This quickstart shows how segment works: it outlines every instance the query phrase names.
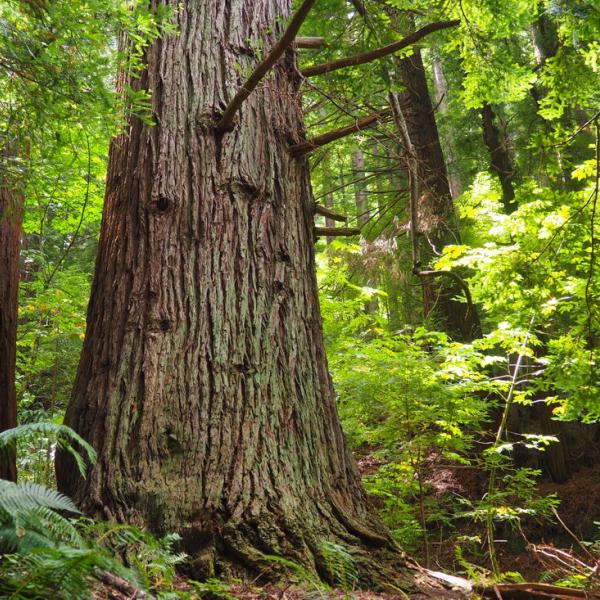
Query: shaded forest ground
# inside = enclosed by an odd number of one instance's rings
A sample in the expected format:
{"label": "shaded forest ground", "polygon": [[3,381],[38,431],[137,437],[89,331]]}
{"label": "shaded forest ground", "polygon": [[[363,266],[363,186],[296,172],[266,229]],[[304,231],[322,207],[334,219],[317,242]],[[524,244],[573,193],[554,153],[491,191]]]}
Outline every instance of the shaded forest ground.
{"label": "shaded forest ground", "polygon": [[[539,487],[540,494],[555,494],[560,501],[558,514],[562,522],[541,522],[535,518],[523,519],[520,531],[499,528],[497,552],[502,572],[517,574],[524,580],[534,582],[555,579],[561,574],[543,556],[545,551],[552,553],[553,548],[565,560],[578,560],[589,564],[591,556],[586,553],[583,540],[593,538],[600,520],[600,465],[577,468],[568,482],[560,484],[542,478]],[[219,588],[215,581],[215,592],[201,595],[203,597],[228,600],[233,598],[244,600],[303,600],[307,598],[322,598],[364,600],[406,600],[407,596],[402,592],[347,591],[339,589],[329,589],[296,580],[292,575],[287,583],[262,585],[258,582],[246,584],[236,583]],[[472,577],[477,565],[481,565],[481,581],[485,586],[485,550],[482,546],[479,551],[465,552],[463,559],[472,563],[473,571],[469,574],[456,558],[455,540],[480,535],[480,529],[471,521],[466,519],[458,523],[454,531],[439,531],[440,536],[448,536],[432,542],[430,569],[448,573],[454,573],[467,578]],[[443,495],[453,494],[477,499],[486,485],[482,473],[473,468],[457,468],[443,463],[433,454],[427,469],[428,496],[437,502],[443,502]],[[93,592],[94,600],[127,600],[132,596],[99,584]],[[358,464],[363,476],[372,476],[383,463],[369,453],[359,457]],[[173,588],[181,592],[191,592],[188,581],[182,577],[174,583]],[[415,558],[424,564],[424,557],[417,552]],[[374,504],[382,505],[378,497],[373,497]],[[455,596],[450,592],[449,598]]]}

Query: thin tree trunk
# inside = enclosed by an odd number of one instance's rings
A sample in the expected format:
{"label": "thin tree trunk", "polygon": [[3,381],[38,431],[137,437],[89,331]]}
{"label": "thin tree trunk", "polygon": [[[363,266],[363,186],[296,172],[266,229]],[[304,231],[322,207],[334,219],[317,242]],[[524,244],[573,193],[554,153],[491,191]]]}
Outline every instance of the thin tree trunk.
{"label": "thin tree trunk", "polygon": [[[326,208],[333,209],[334,203],[333,193],[328,193],[325,197],[325,204]],[[336,224],[335,220],[329,217],[325,217],[325,223],[326,227],[331,228],[335,228]],[[326,243],[329,244],[335,239],[329,235],[326,239]]]}
{"label": "thin tree trunk", "polygon": [[363,153],[359,148],[352,154],[352,161],[355,183],[355,201],[358,227],[362,229],[369,221],[369,213],[368,200],[365,177],[365,166]]}
{"label": "thin tree trunk", "polygon": [[[17,423],[17,404],[15,384],[16,352],[16,343],[18,310],[19,260],[23,212],[23,195],[18,177],[10,173],[11,169],[5,162],[0,173],[0,431],[15,427]],[[17,477],[15,452],[11,450],[3,450],[0,454],[0,478],[15,481]],[[12,160],[11,153],[5,151],[2,157],[5,161]]]}
{"label": "thin tree trunk", "polygon": [[[377,283],[365,258],[365,252],[368,252],[368,242],[364,236],[366,227],[370,220],[370,212],[369,208],[364,156],[363,152],[358,148],[352,155],[352,160],[353,174],[355,182],[354,186],[355,192],[355,203],[357,219],[357,223],[362,232],[361,243],[362,250],[361,254],[357,259],[360,264],[360,273],[356,273],[360,285],[365,285],[371,287],[376,287]],[[376,296],[373,296],[365,302],[365,311],[369,314],[377,314],[378,310],[378,300]]]}
{"label": "thin tree trunk", "polygon": [[[435,89],[435,103],[439,111],[443,115],[447,115],[449,110],[448,91],[448,87],[440,57],[436,54],[433,58],[433,78]],[[452,198],[455,199],[461,195],[463,188],[459,171],[457,167],[457,156],[454,145],[451,139],[444,139],[447,159],[446,161],[448,176],[448,182]]]}
{"label": "thin tree trunk", "polygon": [[535,58],[537,65],[541,67],[546,63],[547,59],[555,56],[558,50],[559,46],[557,30],[556,26],[550,18],[549,19],[542,4],[539,8],[540,13],[537,18],[531,24],[530,29]]}
{"label": "thin tree trunk", "polygon": [[275,67],[272,76],[245,101],[232,132],[215,131],[216,115],[239,86],[241,76],[259,59],[250,53],[257,39],[272,47],[289,11],[289,0],[187,1],[177,12],[179,34],[155,43],[148,52],[148,72],[139,80],[151,93],[157,126],[152,127],[133,117],[128,134],[112,143],[101,237],[88,314],[88,328],[73,394],[64,420],[93,444],[100,456],[85,480],[78,478],[68,455],[57,456],[57,478],[61,490],[73,496],[86,513],[137,523],[157,533],[180,531],[195,575],[272,576],[281,566],[264,555],[284,556],[331,580],[322,542],[332,541],[351,548],[363,585],[394,581],[407,588],[415,588],[415,580],[381,522],[373,514],[340,427],[324,349],[313,254],[313,206],[306,158],[291,155],[287,147],[304,139],[295,53],[289,51]]}
{"label": "thin tree trunk", "polygon": [[505,142],[502,138],[501,133],[494,121],[496,116],[491,105],[486,103],[481,110],[483,125],[483,134],[484,142],[489,152],[491,169],[497,176],[500,182],[502,190],[502,202],[506,213],[511,214],[517,207],[515,200],[515,194],[513,184],[514,174],[514,170],[510,156]]}

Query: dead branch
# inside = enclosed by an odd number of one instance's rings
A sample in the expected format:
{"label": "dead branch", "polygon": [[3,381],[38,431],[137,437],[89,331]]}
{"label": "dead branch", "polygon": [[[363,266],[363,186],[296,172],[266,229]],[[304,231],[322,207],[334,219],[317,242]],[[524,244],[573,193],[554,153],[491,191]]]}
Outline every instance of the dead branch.
{"label": "dead branch", "polygon": [[112,588],[125,595],[132,600],[150,600],[154,598],[154,596],[138,588],[123,578],[107,571],[101,570],[97,570],[92,574],[96,579],[108,587]]}
{"label": "dead branch", "polygon": [[309,77],[330,72],[350,66],[357,66],[389,55],[414,44],[431,33],[456,26],[460,23],[459,19],[458,20],[442,21],[428,24],[415,32],[398,41],[371,51],[364,52],[353,56],[331,61],[323,64],[305,68],[301,70],[302,76]]}
{"label": "dead branch", "polygon": [[348,216],[341,215],[322,205],[315,203],[314,208],[315,213],[336,221],[345,222],[348,220]]}
{"label": "dead branch", "polygon": [[224,131],[230,129],[235,115],[242,105],[245,100],[256,87],[261,80],[275,64],[287,49],[293,42],[302,24],[316,0],[305,0],[301,6],[292,18],[286,30],[281,38],[264,59],[254,70],[248,79],[240,88],[225,110],[222,117],[215,127],[220,131]]}
{"label": "dead branch", "polygon": [[501,598],[504,600],[549,600],[553,599],[558,600],[573,600],[577,599],[600,600],[600,595],[596,592],[582,590],[562,587],[554,585],[539,583],[517,583],[513,584],[498,584],[481,589],[475,589],[484,599],[495,600]]}
{"label": "dead branch", "polygon": [[301,49],[321,49],[327,46],[324,37],[295,37],[295,44],[296,48]]}
{"label": "dead branch", "polygon": [[357,120],[353,125],[346,126],[326,133],[299,144],[291,145],[290,152],[296,155],[300,155],[308,153],[321,146],[351,134],[363,130],[391,115],[391,110],[384,110],[372,114]]}
{"label": "dead branch", "polygon": [[360,228],[344,227],[314,227],[315,235],[320,236],[326,236],[330,237],[339,236],[352,236],[360,234]]}

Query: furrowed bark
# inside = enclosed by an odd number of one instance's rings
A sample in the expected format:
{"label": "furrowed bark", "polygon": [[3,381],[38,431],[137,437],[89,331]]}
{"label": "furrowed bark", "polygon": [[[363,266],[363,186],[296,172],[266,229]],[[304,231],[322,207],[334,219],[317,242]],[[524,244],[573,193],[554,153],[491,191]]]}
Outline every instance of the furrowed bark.
{"label": "furrowed bark", "polygon": [[[2,173],[0,171],[0,432],[17,426],[17,402],[15,384],[17,323],[18,315],[18,291],[20,266],[19,262],[24,198],[19,177],[11,173],[10,162],[14,160],[13,153],[6,147],[0,155]],[[13,481],[17,480],[16,457],[14,449],[2,449],[0,453],[0,478]]]}
{"label": "furrowed bark", "polygon": [[387,56],[416,43],[431,33],[456,26],[461,23],[459,20],[452,20],[433,23],[427,25],[415,32],[398,41],[375,50],[362,53],[354,56],[336,60],[323,64],[305,68],[300,71],[304,77],[310,77],[327,73],[350,66],[356,66],[370,62],[383,57]]}
{"label": "furrowed bark", "polygon": [[289,25],[279,41],[275,45],[264,60],[255,68],[249,78],[241,87],[228,105],[217,125],[218,130],[224,131],[231,127],[236,113],[241,108],[242,104],[255,88],[262,79],[273,67],[292,43],[302,24],[316,0],[305,0],[293,17]]}
{"label": "furrowed bark", "polygon": [[348,547],[355,559],[361,585],[382,586],[391,581],[405,590],[436,586],[426,575],[411,567],[373,513],[340,426],[325,355],[314,262],[314,209],[307,160],[289,153],[289,142],[304,139],[298,73],[293,52],[274,67],[272,84],[259,87],[247,100],[238,126],[230,132],[215,132],[212,116],[235,85],[241,69],[252,67],[252,57],[244,50],[251,40],[276,38],[281,20],[289,15],[289,0],[255,0],[248,11],[248,0],[188,0],[176,13],[179,34],[159,41],[148,50],[148,69],[137,83],[150,91],[157,125],[152,127],[132,117],[128,132],[111,145],[105,207],[83,351],[65,422],[94,444],[99,459],[82,482],[67,455],[57,456],[57,479],[61,490],[72,496],[86,513],[136,523],[158,534],[178,530],[191,560],[188,570],[195,576],[277,577],[281,565],[265,555],[281,555],[331,580],[323,543],[328,540]]}

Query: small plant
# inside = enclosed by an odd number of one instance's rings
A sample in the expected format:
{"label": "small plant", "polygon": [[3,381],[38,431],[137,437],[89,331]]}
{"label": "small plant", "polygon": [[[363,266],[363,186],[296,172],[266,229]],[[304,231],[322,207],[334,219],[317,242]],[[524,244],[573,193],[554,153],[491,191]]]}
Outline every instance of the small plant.
{"label": "small plant", "polygon": [[213,600],[237,600],[231,591],[232,585],[215,578],[210,578],[201,583],[194,581],[189,582],[195,592],[197,592],[201,598],[209,598]]}
{"label": "small plant", "polygon": [[341,545],[329,541],[325,541],[318,545],[325,562],[329,577],[333,584],[339,587],[345,591],[350,591],[356,588],[358,583],[358,574],[354,559],[350,553]]}
{"label": "small plant", "polygon": [[181,539],[178,534],[172,533],[160,539],[145,531],[130,525],[86,519],[80,521],[80,527],[89,543],[94,546],[102,549],[111,555],[118,556],[126,566],[136,573],[136,579],[142,584],[143,588],[155,591],[166,591],[171,589],[176,577],[176,566],[181,563],[187,558],[186,554],[175,551],[174,547]]}
{"label": "small plant", "polygon": [[[8,448],[15,449],[20,446],[41,440],[43,446],[48,449],[52,458],[56,447],[69,453],[73,458],[81,475],[85,478],[86,462],[93,465],[96,460],[96,453],[92,446],[70,428],[64,425],[52,422],[36,422],[24,424],[4,431],[0,434],[0,449]],[[34,465],[30,465],[28,476],[34,475],[41,470]]]}

